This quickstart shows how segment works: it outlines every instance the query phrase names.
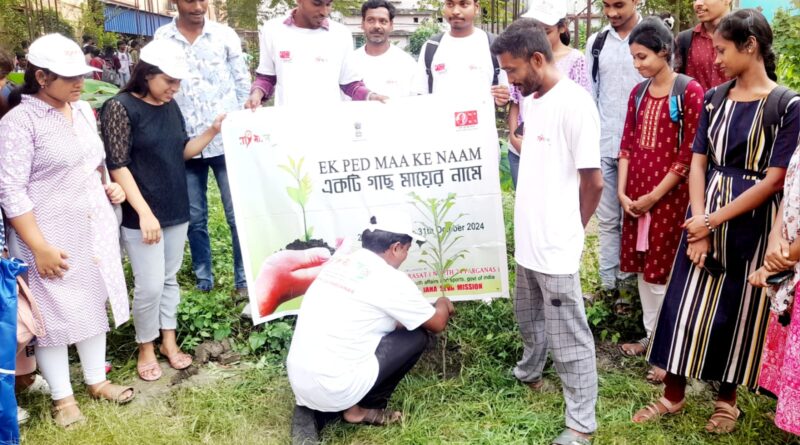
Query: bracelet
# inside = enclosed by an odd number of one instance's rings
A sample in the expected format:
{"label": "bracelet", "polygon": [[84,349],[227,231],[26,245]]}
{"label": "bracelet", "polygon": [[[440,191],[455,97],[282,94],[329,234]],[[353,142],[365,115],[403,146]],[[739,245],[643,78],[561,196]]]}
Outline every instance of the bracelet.
{"label": "bracelet", "polygon": [[375,93],[371,91],[369,92],[368,93],[366,97],[366,101],[369,101],[370,100],[370,96]]}
{"label": "bracelet", "polygon": [[709,231],[713,233],[716,229],[716,227],[712,227],[710,223],[710,218],[708,213],[705,213],[704,218],[704,223],[706,227]]}

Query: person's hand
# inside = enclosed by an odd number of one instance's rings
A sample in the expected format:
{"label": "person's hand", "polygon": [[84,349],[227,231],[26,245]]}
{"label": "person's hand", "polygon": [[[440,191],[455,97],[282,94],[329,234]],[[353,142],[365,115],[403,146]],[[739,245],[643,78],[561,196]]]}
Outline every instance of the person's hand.
{"label": "person's hand", "polygon": [[705,224],[705,219],[704,215],[694,215],[685,221],[682,226],[687,232],[687,241],[691,243],[707,237],[711,233]]}
{"label": "person's hand", "polygon": [[260,316],[266,316],[272,314],[278,306],[294,298],[304,294],[320,272],[322,265],[330,259],[331,255],[329,249],[318,247],[300,251],[288,250],[277,252],[269,256],[262,264],[255,283],[255,296]]}
{"label": "person's hand", "polygon": [[764,260],[764,266],[769,272],[774,273],[789,269],[795,265],[798,261],[790,259],[790,243],[786,240],[782,238],[778,238],[770,237],[767,247]]}
{"label": "person's hand", "polygon": [[710,250],[710,242],[708,238],[702,238],[696,241],[688,243],[687,251],[687,255],[692,262],[697,266],[703,268],[705,260]]}
{"label": "person's hand", "polygon": [[157,244],[161,239],[162,233],[160,223],[156,217],[151,213],[148,215],[140,216],[139,220],[142,233],[143,242],[146,244]]}
{"label": "person's hand", "polygon": [[217,133],[221,132],[221,129],[222,123],[226,117],[226,113],[222,113],[216,117],[211,126],[211,127],[215,133]]}
{"label": "person's hand", "polygon": [[254,111],[261,106],[261,103],[264,96],[264,92],[259,89],[253,89],[244,105],[244,109],[250,109]]}
{"label": "person's hand", "polygon": [[386,103],[389,99],[389,97],[372,92],[369,92],[367,96],[367,100],[370,101],[378,101],[382,103]]}
{"label": "person's hand", "polygon": [[633,218],[638,218],[640,215],[634,212],[631,207],[634,202],[626,195],[619,192],[618,197],[621,206],[624,212],[628,215]]}
{"label": "person's hand", "polygon": [[37,249],[33,250],[34,259],[38,273],[42,278],[51,279],[63,276],[66,271],[70,269],[67,262],[68,256],[66,252],[56,247],[49,244],[45,244]]}
{"label": "person's hand", "polygon": [[448,312],[448,315],[452,316],[454,314],[455,310],[454,306],[452,302],[448,297],[442,296],[437,299],[434,305],[438,307],[438,306],[442,305],[447,308]]}
{"label": "person's hand", "polygon": [[500,107],[505,106],[509,102],[510,98],[510,92],[508,87],[503,85],[493,85],[491,88],[491,93],[494,99],[496,105]]}
{"label": "person's hand", "polygon": [[632,202],[631,207],[632,212],[638,215],[643,215],[649,211],[653,207],[657,201],[652,195],[648,193],[639,197],[636,201]]}
{"label": "person's hand", "polygon": [[104,188],[108,198],[112,204],[120,204],[125,201],[126,195],[124,191],[121,186],[117,183],[111,182],[112,183],[105,184]]}
{"label": "person's hand", "polygon": [[755,287],[765,287],[769,286],[765,280],[772,274],[763,266],[748,276],[748,280],[751,285]]}

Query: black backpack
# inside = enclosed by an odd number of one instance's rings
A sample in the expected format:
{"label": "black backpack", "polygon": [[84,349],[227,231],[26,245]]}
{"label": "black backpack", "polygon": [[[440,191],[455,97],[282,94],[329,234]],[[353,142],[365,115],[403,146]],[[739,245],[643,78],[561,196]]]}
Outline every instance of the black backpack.
{"label": "black backpack", "polygon": [[592,78],[594,83],[598,83],[599,65],[599,57],[609,32],[609,30],[607,29],[598,34],[592,46],[592,50],[591,52],[593,60],[592,73]]}
{"label": "black backpack", "polygon": [[[670,103],[675,96],[678,115],[677,122],[679,124],[678,143],[679,147],[682,143],[683,139],[684,107],[684,100],[686,87],[693,78],[679,73],[673,84],[670,94]],[[638,112],[645,93],[650,84],[653,79],[647,79],[637,85],[635,97],[635,118],[638,119]]]}
{"label": "black backpack", "polygon": [[[431,69],[433,58],[443,37],[443,33],[438,33],[430,38],[427,42],[424,55],[423,54],[428,80],[428,90],[429,94],[432,93],[433,87],[433,77]],[[498,59],[490,53],[493,69],[493,76],[492,85],[498,85],[500,69]],[[496,35],[486,32],[490,49],[495,39]]]}
{"label": "black backpack", "polygon": [[[778,85],[768,95],[764,106],[762,124],[765,129],[779,124],[789,104],[792,99],[799,96],[798,93],[784,86]],[[715,114],[720,108],[734,83],[734,79],[718,86],[713,90],[713,94],[710,103],[707,107],[709,114],[709,122],[711,122]]]}
{"label": "black backpack", "polygon": [[693,29],[689,29],[680,32],[676,39],[676,43],[677,51],[681,58],[681,65],[677,68],[679,68],[679,72],[685,74],[688,61],[688,52],[692,42],[693,34]]}

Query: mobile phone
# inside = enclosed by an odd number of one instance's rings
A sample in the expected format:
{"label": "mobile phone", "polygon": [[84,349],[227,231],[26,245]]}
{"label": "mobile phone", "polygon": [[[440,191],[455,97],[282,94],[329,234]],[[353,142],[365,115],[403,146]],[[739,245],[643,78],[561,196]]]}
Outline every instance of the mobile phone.
{"label": "mobile phone", "polygon": [[778,285],[782,283],[793,276],[794,272],[790,269],[785,270],[770,276],[766,279],[766,283],[770,285]]}
{"label": "mobile phone", "polygon": [[721,262],[709,254],[705,259],[704,262],[703,268],[707,273],[713,277],[718,277],[725,272],[725,269]]}

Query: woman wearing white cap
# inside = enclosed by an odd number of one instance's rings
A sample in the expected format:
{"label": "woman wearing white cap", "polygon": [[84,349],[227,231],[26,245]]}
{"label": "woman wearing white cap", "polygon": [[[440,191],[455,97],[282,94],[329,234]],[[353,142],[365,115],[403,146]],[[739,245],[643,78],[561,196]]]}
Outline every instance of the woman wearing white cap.
{"label": "woman wearing white cap", "polygon": [[121,92],[105,104],[101,115],[102,133],[108,158],[107,163],[112,178],[120,183],[129,199],[123,204],[122,238],[132,266],[135,284],[133,305],[134,323],[139,350],[137,371],[142,380],[153,381],[161,377],[162,371],[155,354],[154,341],[161,336],[160,352],[176,370],[191,366],[192,358],[179,349],[176,339],[177,315],[180,293],[177,276],[182,261],[189,219],[189,202],[184,162],[200,153],[219,132],[224,115],[218,116],[210,128],[193,140],[188,138],[182,113],[173,98],[179,89],[181,80],[190,76],[185,53],[175,41],[158,39],[143,47],[131,79]]}
{"label": "woman wearing white cap", "polygon": [[117,222],[112,206],[125,200],[125,195],[119,184],[104,183],[104,150],[98,136],[94,114],[87,103],[79,100],[85,74],[94,70],[86,64],[80,46],[59,34],[49,34],[38,39],[30,45],[24,85],[8,101],[14,107],[0,121],[0,202],[17,235],[12,235],[18,247],[16,254],[37,270],[29,274],[30,288],[43,317],[45,334],[37,338],[36,357],[43,375],[52,389],[54,422],[65,427],[84,419],[74,399],[69,377],[68,345],[76,344],[90,396],[124,403],[134,398],[133,388],[110,384],[105,375],[105,351],[106,333],[109,329],[106,303],[110,302],[117,327],[129,318],[127,294],[120,258]]}

